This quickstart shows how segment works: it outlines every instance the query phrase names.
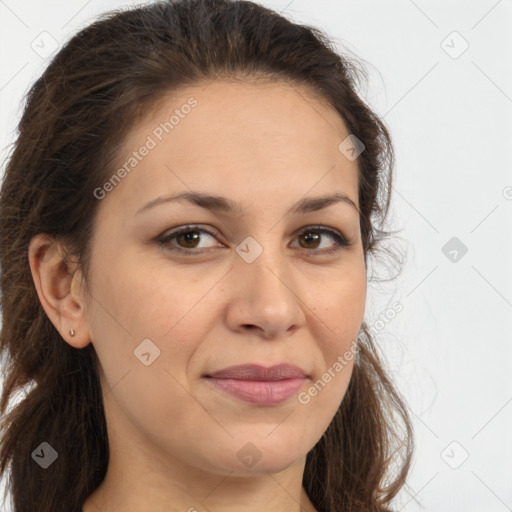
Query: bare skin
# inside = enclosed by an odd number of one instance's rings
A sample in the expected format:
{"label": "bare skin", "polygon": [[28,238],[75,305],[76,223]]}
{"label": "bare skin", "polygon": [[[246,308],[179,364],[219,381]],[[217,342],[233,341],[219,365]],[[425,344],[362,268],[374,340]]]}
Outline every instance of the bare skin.
{"label": "bare skin", "polygon": [[[363,319],[366,296],[366,272],[359,225],[357,163],[346,158],[337,147],[349,134],[339,114],[306,89],[285,83],[237,83],[225,80],[177,90],[166,97],[156,112],[148,113],[127,137],[120,165],[151,138],[156,143],[124,178],[109,189],[101,200],[92,245],[89,294],[85,292],[82,273],[71,264],[63,270],[61,246],[46,237],[35,236],[30,245],[29,255],[33,278],[43,308],[66,342],[79,349],[92,343],[99,358],[110,449],[108,472],[100,487],[86,500],[82,512],[262,512],[315,512],[302,486],[305,457],[323,435],[345,395],[354,365],[350,359],[316,394],[308,392],[354,344]],[[233,365],[255,363],[270,366],[284,362],[298,365],[310,375],[297,394],[276,405],[254,405],[211,386],[204,375]],[[136,213],[154,198],[193,191],[227,198],[240,204],[240,213],[211,211],[183,200],[166,202]],[[340,193],[349,199],[309,213],[288,213],[302,199]],[[155,129],[178,108],[182,115],[172,129],[158,140]],[[190,224],[197,237],[177,236],[159,245],[157,239]],[[252,255],[259,245],[263,251],[250,263],[236,250],[239,246]],[[135,353],[145,339],[152,340],[145,350],[147,366]],[[350,243],[341,247],[334,236],[319,227],[342,234]],[[251,466],[239,455],[248,451],[259,460]],[[192,97],[198,102],[192,109],[182,108]]]}

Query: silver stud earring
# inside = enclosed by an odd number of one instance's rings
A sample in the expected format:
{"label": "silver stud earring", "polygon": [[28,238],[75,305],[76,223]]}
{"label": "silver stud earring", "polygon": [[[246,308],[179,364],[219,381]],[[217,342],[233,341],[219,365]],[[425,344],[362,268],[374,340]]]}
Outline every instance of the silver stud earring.
{"label": "silver stud earring", "polygon": [[71,328],[69,332],[70,336],[73,336],[71,337],[75,336],[75,332],[73,328]]}

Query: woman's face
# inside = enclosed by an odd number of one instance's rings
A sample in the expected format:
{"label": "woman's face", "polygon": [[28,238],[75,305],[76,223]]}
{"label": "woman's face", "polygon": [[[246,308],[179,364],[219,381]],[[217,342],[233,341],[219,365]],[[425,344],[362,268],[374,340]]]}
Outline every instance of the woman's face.
{"label": "woman's face", "polygon": [[[259,472],[278,473],[304,457],[323,435],[344,397],[352,373],[354,344],[365,312],[366,278],[358,212],[351,202],[358,206],[357,160],[347,158],[339,147],[349,134],[338,114],[302,88],[285,83],[263,84],[215,81],[210,84],[183,89],[168,96],[156,113],[149,114],[129,135],[118,168],[112,171],[113,178],[96,192],[99,208],[92,245],[90,296],[84,320],[99,359],[108,427],[122,448],[150,451],[156,464],[174,465],[221,474],[246,475]],[[206,377],[228,367],[251,364],[269,367],[284,363],[300,367],[307,377],[284,383],[251,383]],[[169,197],[186,193],[225,198],[196,201]],[[347,199],[324,203],[312,199],[336,194]],[[344,237],[350,244],[343,247],[338,236]],[[222,384],[234,388],[233,394],[224,390]],[[175,234],[190,225],[187,233]]]}

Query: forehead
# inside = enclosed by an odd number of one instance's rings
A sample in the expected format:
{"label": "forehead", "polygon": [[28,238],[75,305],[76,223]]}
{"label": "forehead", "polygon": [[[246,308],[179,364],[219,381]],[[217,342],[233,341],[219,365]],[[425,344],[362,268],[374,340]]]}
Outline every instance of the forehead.
{"label": "forehead", "polygon": [[267,196],[271,189],[277,201],[285,194],[296,201],[310,190],[314,193],[332,192],[334,187],[350,196],[357,205],[357,161],[350,161],[339,151],[339,145],[349,134],[341,117],[326,101],[319,98],[306,86],[283,82],[263,83],[217,80],[209,83],[178,89],[162,97],[150,112],[131,129],[125,140],[118,164],[123,165],[131,158],[133,167],[127,166],[127,176],[111,195],[123,197],[125,201],[132,202],[136,210],[144,200],[151,200],[155,194],[192,189],[236,197],[236,201]]}

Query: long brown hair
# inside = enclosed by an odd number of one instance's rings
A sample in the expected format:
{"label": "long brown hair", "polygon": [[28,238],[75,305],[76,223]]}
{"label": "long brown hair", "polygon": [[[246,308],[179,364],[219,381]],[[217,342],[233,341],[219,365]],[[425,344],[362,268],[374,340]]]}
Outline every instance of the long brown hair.
{"label": "long brown hair", "polygon": [[[102,394],[97,371],[98,360],[92,344],[77,350],[65,342],[44,312],[33,284],[27,254],[30,239],[43,232],[65,243],[71,255],[76,257],[87,283],[91,240],[98,203],[93,191],[107,180],[116,164],[123,141],[133,125],[171,90],[220,77],[263,78],[307,85],[334,108],[343,119],[348,130],[366,146],[358,158],[360,222],[365,261],[368,255],[375,255],[388,232],[381,230],[389,208],[394,157],[390,135],[381,119],[362,101],[355,90],[366,73],[354,57],[338,54],[329,39],[317,28],[296,24],[270,10],[250,1],[210,0],[168,0],[134,8],[107,13],[72,37],[59,51],[28,92],[16,140],[8,160],[0,194],[0,246],[2,326],[0,340],[5,379],[0,403],[1,431],[0,475],[6,475],[15,512],[79,512],[86,498],[99,486],[106,474],[109,452]],[[324,435],[306,457],[303,486],[319,512],[386,511],[405,482],[411,461],[413,442],[411,422],[404,402],[389,380],[367,325],[363,322],[351,382],[340,407]],[[32,459],[32,452],[44,441],[58,452],[58,460],[44,471]],[[25,394],[13,408],[7,406],[18,390]]]}

